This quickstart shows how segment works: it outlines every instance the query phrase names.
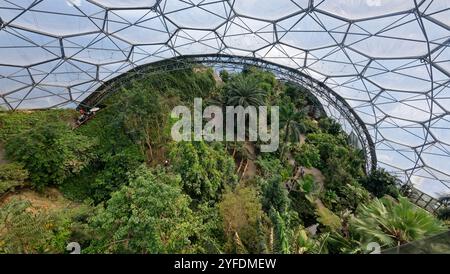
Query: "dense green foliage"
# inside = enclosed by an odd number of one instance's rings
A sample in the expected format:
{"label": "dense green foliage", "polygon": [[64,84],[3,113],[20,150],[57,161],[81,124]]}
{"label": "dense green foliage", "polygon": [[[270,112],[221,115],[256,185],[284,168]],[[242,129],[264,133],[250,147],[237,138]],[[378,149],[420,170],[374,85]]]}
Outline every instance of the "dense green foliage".
{"label": "dense green foliage", "polygon": [[[444,229],[443,224],[430,214],[417,208],[397,194],[394,178],[382,169],[366,175],[363,151],[349,145],[348,136],[337,122],[325,116],[316,99],[298,85],[277,80],[272,73],[246,66],[241,73],[221,72],[218,81],[211,70],[200,66],[171,72],[134,75],[131,81],[118,84],[118,90],[102,102],[102,108],[95,117],[76,129],[72,129],[76,116],[71,110],[0,113],[0,140],[10,163],[0,165],[0,194],[15,195],[12,190],[30,186],[42,190],[49,186],[59,189],[73,204],[73,208],[61,210],[47,210],[35,207],[31,202],[12,199],[0,204],[0,253],[64,253],[66,243],[73,241],[80,242],[84,253],[359,253],[366,252],[365,244],[373,240],[387,247],[420,239]],[[173,142],[169,132],[174,122],[169,113],[175,105],[191,106],[196,96],[222,107],[229,105],[280,106],[280,149],[272,153],[260,153],[260,142]]]}
{"label": "dense green foliage", "polygon": [[298,164],[307,168],[319,166],[320,162],[320,152],[315,145],[314,145],[310,143],[306,143],[304,144],[293,148],[294,156],[295,159]]}
{"label": "dense green foliage", "polygon": [[264,207],[267,212],[271,209],[273,209],[279,212],[284,212],[288,210],[290,202],[288,195],[289,194],[282,181],[280,176],[276,176],[268,180],[263,186],[263,196],[262,203]]}
{"label": "dense green foliage", "polygon": [[239,253],[255,253],[260,252],[258,242],[254,241],[258,233],[258,225],[262,220],[264,213],[262,210],[260,200],[255,189],[248,187],[238,186],[234,191],[230,191],[224,194],[222,200],[218,205],[221,216],[222,215],[224,232],[226,235],[227,241],[224,247],[226,252]]}
{"label": "dense green foliage", "polygon": [[192,252],[192,242],[188,239],[194,235],[198,221],[194,216],[189,206],[191,198],[182,192],[180,177],[168,174],[161,170],[150,171],[145,167],[139,167],[132,176],[129,184],[113,194],[111,198],[107,203],[106,208],[101,210],[92,220],[92,225],[98,229],[96,234],[100,237],[94,240],[92,246],[93,251],[128,253],[157,253]]}
{"label": "dense green foliage", "polygon": [[383,169],[374,170],[370,175],[366,177],[361,180],[361,184],[367,189],[374,195],[379,198],[383,197],[385,195],[389,195],[393,197],[396,197],[400,194],[396,185],[396,178],[391,175]]}
{"label": "dense green foliage", "polygon": [[66,246],[70,239],[73,230],[75,232],[75,221],[73,213],[63,212],[43,212],[30,210],[31,204],[27,201],[15,199],[2,207],[0,211],[0,253],[60,253],[64,252]]}
{"label": "dense green foliage", "polygon": [[23,132],[29,130],[39,124],[52,123],[56,121],[60,121],[69,122],[77,117],[77,112],[73,110],[67,110],[54,109],[50,110],[29,112],[25,111],[21,112],[19,111],[12,114],[9,112],[0,112],[0,140],[5,141],[10,138],[13,138],[15,135]]}
{"label": "dense green foliage", "polygon": [[82,169],[88,165],[90,161],[94,156],[92,150],[94,143],[90,138],[75,133],[64,123],[48,123],[36,125],[33,129],[20,133],[9,139],[5,146],[6,152],[10,159],[23,163],[25,168],[30,172],[30,177],[31,181],[35,187],[40,188],[50,184],[60,184],[70,175],[79,173]]}
{"label": "dense green foliage", "polygon": [[161,164],[164,160],[170,158],[167,154],[167,143],[170,139],[170,122],[168,118],[172,107],[183,102],[191,102],[194,97],[201,97],[209,93],[215,88],[214,79],[210,70],[206,70],[194,73],[192,69],[178,71],[140,78],[123,86],[121,91],[106,100],[106,107],[89,123],[81,127],[78,131],[85,135],[100,140],[95,148],[97,156],[94,161],[77,176],[66,181],[63,186],[64,193],[77,200],[92,199],[96,202],[100,202],[109,198],[111,193],[119,189],[122,185],[126,185],[128,180],[127,173],[134,170],[144,162],[153,165]]}
{"label": "dense green foliage", "polygon": [[173,170],[181,175],[184,191],[194,199],[206,201],[210,199],[216,199],[225,185],[232,185],[236,180],[234,173],[235,166],[232,158],[218,142],[214,147],[206,144],[204,141],[199,142],[182,142],[176,143],[170,152],[171,160],[173,166]]}
{"label": "dense green foliage", "polygon": [[9,164],[0,165],[0,195],[9,191],[13,190],[18,187],[21,187],[25,185],[25,181],[27,180],[29,175],[27,170],[23,168],[23,165],[16,163],[11,163]]}
{"label": "dense green foliage", "polygon": [[390,199],[383,198],[379,200],[377,199],[366,205],[362,205],[357,213],[357,217],[352,220],[351,227],[360,238],[360,241],[367,243],[373,241],[380,243],[380,245],[390,247],[416,240],[448,230],[443,224],[424,210],[412,204],[405,198],[401,197],[397,202]]}

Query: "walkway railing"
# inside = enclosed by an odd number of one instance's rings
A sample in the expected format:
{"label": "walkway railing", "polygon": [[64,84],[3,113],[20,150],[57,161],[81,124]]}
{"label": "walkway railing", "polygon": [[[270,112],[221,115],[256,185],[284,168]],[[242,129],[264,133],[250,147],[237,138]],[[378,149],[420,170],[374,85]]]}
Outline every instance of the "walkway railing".
{"label": "walkway railing", "polygon": [[421,191],[416,188],[411,184],[405,184],[398,179],[397,183],[402,195],[408,198],[411,202],[424,209],[432,213],[436,213],[439,209],[447,207],[437,199]]}

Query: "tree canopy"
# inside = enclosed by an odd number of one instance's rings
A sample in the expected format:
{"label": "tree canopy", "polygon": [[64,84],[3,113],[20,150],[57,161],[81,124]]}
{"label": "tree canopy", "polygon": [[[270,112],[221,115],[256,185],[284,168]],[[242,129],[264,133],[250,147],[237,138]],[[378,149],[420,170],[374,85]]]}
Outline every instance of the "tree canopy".
{"label": "tree canopy", "polygon": [[[422,239],[448,228],[434,216],[415,206],[402,197],[396,187],[397,178],[381,168],[366,175],[364,153],[335,120],[326,116],[318,99],[297,83],[277,79],[273,73],[246,65],[240,72],[222,71],[219,79],[212,68],[196,65],[182,69],[159,73],[129,72],[129,81],[113,80],[112,85],[116,91],[103,98],[96,115],[80,126],[76,126],[77,113],[72,110],[55,110],[20,112],[0,112],[0,253],[66,253],[65,246],[71,241],[80,243],[84,253],[364,253],[368,242],[375,241],[387,247]],[[220,106],[280,106],[280,150],[273,152],[262,152],[261,141],[229,142],[188,141],[175,142],[169,134],[174,121],[170,116],[171,109],[178,105],[190,106],[197,97]],[[69,202],[62,205],[50,194],[56,192]],[[447,218],[447,211],[441,211],[440,218]],[[28,196],[30,190],[39,200]]]}

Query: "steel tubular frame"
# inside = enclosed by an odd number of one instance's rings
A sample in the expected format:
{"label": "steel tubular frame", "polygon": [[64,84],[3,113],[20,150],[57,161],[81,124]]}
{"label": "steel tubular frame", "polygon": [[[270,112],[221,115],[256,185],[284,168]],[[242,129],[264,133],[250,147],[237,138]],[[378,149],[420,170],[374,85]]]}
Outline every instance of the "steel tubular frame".
{"label": "steel tubular frame", "polygon": [[[81,103],[81,105],[91,107],[99,105],[108,95],[120,89],[121,85],[141,75],[155,74],[163,72],[185,69],[193,64],[200,64],[208,66],[223,65],[230,65],[239,67],[252,66],[260,68],[273,73],[279,78],[298,84],[306,88],[313,97],[322,99],[336,109],[339,113],[350,125],[357,137],[362,147],[366,161],[366,172],[369,173],[376,168],[377,161],[376,156],[375,147],[368,131],[363,122],[343,98],[325,85],[321,83],[309,76],[291,68],[256,58],[235,56],[227,55],[214,54],[210,55],[194,55],[177,57],[148,65],[134,68],[128,75],[122,75],[112,79],[105,83],[95,92],[89,97]],[[336,119],[338,117],[330,117]]]}
{"label": "steel tubular frame", "polygon": [[[390,1],[340,0],[285,0],[269,1],[229,0],[195,1],[189,0],[145,0],[140,1],[112,0],[42,0],[26,1],[0,0],[0,110],[74,107],[87,98],[94,101],[99,92],[91,93],[118,75],[132,73],[146,64],[153,64],[155,70],[174,69],[182,64],[157,62],[183,56],[209,54],[222,56],[196,56],[199,63],[211,64],[215,60],[228,60],[230,66],[238,66],[242,61],[229,56],[250,56],[244,61],[272,69],[279,76],[307,87],[323,104],[331,106],[339,120],[353,129],[367,156],[369,168],[377,165],[397,175],[404,183],[419,186],[432,196],[449,195],[450,188],[450,144],[448,137],[450,126],[450,6],[446,0],[395,0]],[[272,66],[271,61],[278,64],[291,66],[301,74]],[[318,80],[314,82],[303,74]]]}

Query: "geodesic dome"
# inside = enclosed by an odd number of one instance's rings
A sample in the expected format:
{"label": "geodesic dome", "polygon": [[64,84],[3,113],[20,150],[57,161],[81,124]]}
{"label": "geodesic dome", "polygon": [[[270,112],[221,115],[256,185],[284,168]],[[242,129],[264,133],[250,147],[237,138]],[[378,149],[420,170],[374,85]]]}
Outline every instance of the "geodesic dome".
{"label": "geodesic dome", "polygon": [[0,0],[0,107],[8,109],[63,107],[75,107],[105,82],[143,65],[180,56],[219,55],[250,57],[293,69],[314,79],[342,98],[364,124],[376,153],[378,165],[400,176],[402,180],[436,196],[450,190],[450,2],[446,0]]}

